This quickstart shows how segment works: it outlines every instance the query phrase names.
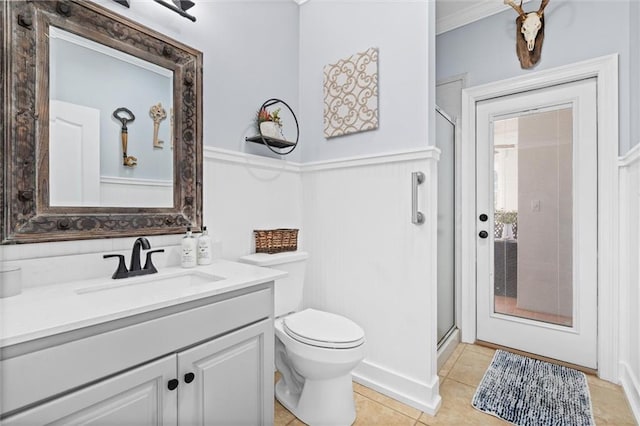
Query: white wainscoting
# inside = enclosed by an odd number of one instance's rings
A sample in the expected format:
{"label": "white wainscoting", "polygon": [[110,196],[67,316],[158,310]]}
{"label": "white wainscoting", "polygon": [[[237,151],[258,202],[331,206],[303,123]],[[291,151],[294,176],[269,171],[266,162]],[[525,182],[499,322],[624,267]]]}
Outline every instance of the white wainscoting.
{"label": "white wainscoting", "polygon": [[[204,221],[215,237],[221,240],[223,257],[233,259],[254,251],[253,228],[297,227],[301,229],[298,247],[310,253],[305,288],[305,306],[337,313],[352,319],[364,328],[368,346],[366,359],[354,372],[355,380],[428,413],[435,413],[440,403],[436,362],[436,262],[437,160],[440,153],[435,148],[304,164],[300,164],[215,148],[206,147],[204,173]],[[424,171],[427,180],[419,188],[420,209],[425,214],[426,224],[418,226],[411,223],[411,175],[412,171]]]}
{"label": "white wainscoting", "polygon": [[[204,151],[203,214],[203,225],[207,226],[213,241],[219,241],[222,258],[232,260],[255,251],[253,229],[294,228],[302,228],[302,182],[300,166],[294,163],[217,148],[205,147]],[[302,249],[305,230],[301,229],[298,240],[298,248]]]}
{"label": "white wainscoting", "polygon": [[[436,253],[437,169],[438,149],[430,148],[420,151],[303,165],[303,200],[305,248],[310,254],[305,287],[305,305],[346,316],[363,326],[367,341],[367,356],[354,372],[354,380],[433,415],[440,403],[436,362]],[[415,171],[425,172],[426,180],[419,188],[420,209],[425,215],[427,223],[420,225],[411,224],[411,173]]]}
{"label": "white wainscoting", "polygon": [[120,177],[101,176],[100,181],[100,206],[105,207],[115,207],[126,206],[130,204],[130,200],[136,200],[136,206],[141,207],[172,207],[174,203],[173,196],[173,182],[169,180],[144,179]]}
{"label": "white wainscoting", "polygon": [[619,260],[620,274],[620,311],[621,319],[620,324],[621,340],[620,379],[637,421],[640,423],[640,326],[640,312],[638,308],[640,304],[640,157],[640,145],[638,145],[620,160],[620,256]]}

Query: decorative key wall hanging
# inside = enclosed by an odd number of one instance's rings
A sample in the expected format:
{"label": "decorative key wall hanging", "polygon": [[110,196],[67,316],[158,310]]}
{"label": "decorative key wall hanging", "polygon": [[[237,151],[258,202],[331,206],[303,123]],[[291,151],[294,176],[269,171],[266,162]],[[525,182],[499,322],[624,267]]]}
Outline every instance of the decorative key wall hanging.
{"label": "decorative key wall hanging", "polygon": [[133,156],[127,155],[128,143],[128,131],[127,124],[133,122],[135,119],[135,115],[128,109],[124,107],[120,107],[113,112],[113,117],[121,122],[121,138],[123,161],[123,165],[126,167],[135,167],[137,164],[137,158]]}
{"label": "decorative key wall hanging", "polygon": [[159,130],[160,122],[167,118],[167,114],[161,103],[156,104],[158,105],[153,105],[150,109],[149,114],[152,119],[154,124],[153,129],[153,147],[162,149],[163,147],[164,141],[158,139]]}

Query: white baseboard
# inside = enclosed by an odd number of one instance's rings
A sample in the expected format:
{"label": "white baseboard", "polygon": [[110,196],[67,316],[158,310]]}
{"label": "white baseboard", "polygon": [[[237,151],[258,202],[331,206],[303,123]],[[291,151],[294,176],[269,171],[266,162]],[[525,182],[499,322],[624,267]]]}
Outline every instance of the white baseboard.
{"label": "white baseboard", "polygon": [[635,417],[636,422],[640,425],[640,381],[626,362],[620,362],[620,380],[630,406]]}
{"label": "white baseboard", "polygon": [[354,381],[392,398],[397,400],[431,415],[435,415],[441,404],[441,398],[439,394],[439,377],[435,375],[431,383],[419,382],[413,379],[407,377],[365,360],[354,370],[353,375]]}

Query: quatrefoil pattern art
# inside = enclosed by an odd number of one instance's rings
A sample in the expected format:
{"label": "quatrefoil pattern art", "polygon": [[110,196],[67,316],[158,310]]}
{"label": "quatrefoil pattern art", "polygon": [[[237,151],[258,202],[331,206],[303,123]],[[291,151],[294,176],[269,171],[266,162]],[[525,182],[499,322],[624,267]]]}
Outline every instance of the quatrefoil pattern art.
{"label": "quatrefoil pattern art", "polygon": [[378,128],[378,48],[371,48],[364,52],[355,54],[350,57],[324,67],[324,138],[329,138],[376,129]]}

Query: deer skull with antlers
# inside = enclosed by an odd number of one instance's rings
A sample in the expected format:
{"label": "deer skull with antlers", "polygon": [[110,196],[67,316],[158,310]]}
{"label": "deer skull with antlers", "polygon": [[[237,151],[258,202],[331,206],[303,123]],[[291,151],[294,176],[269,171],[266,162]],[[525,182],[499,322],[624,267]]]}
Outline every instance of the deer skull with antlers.
{"label": "deer skull with antlers", "polygon": [[544,10],[550,0],[542,0],[540,8],[535,12],[525,13],[522,7],[522,0],[518,4],[513,0],[504,0],[504,3],[511,6],[518,14],[516,21],[517,32],[516,37],[517,37],[516,48],[518,57],[522,68],[527,69],[532,67],[539,61],[544,37]]}

